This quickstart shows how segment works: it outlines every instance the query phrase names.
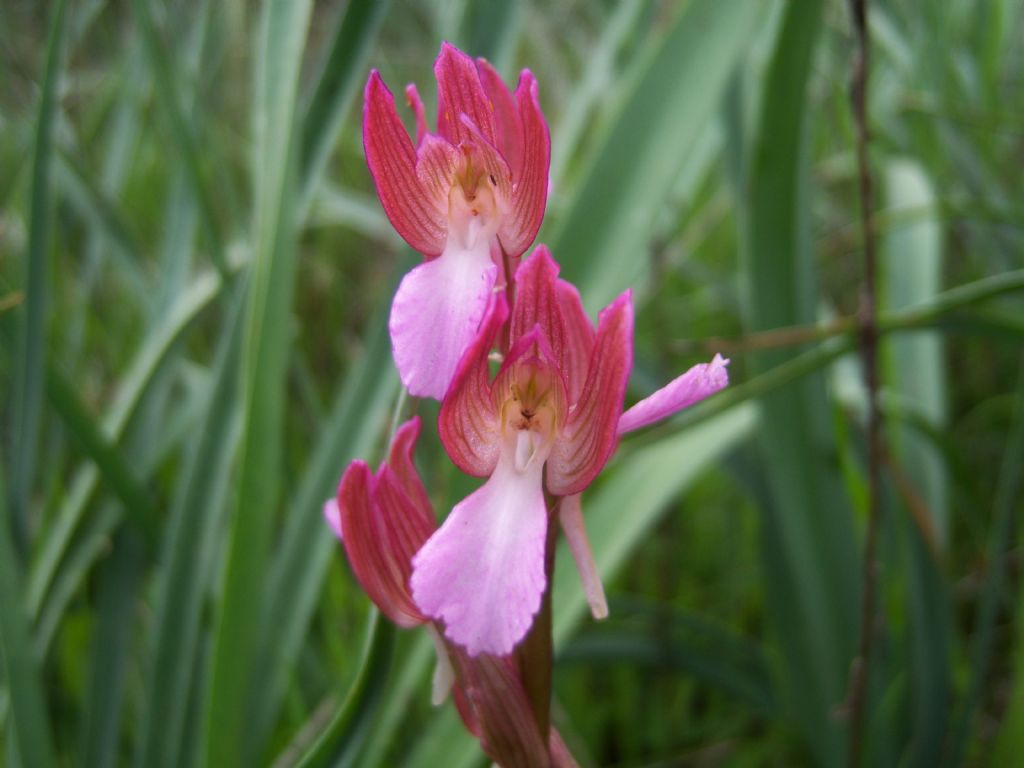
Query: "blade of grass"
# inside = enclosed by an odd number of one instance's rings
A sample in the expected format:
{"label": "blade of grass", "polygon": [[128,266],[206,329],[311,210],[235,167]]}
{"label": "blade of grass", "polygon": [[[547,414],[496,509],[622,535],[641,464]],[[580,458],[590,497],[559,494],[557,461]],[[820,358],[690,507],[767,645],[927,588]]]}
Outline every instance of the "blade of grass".
{"label": "blade of grass", "polygon": [[322,176],[330,153],[361,78],[366,72],[371,47],[390,3],[386,0],[353,0],[337,18],[332,42],[303,121],[302,132],[300,170],[300,220],[303,219]]}
{"label": "blade of grass", "polygon": [[248,701],[260,693],[255,666],[260,614],[275,513],[278,504],[286,371],[290,341],[289,317],[295,276],[296,194],[299,124],[296,118],[299,74],[312,5],[308,0],[266,0],[262,11],[253,120],[255,140],[253,174],[255,210],[254,253],[244,340],[242,442],[237,502],[230,524],[223,592],[217,618],[204,730],[204,765],[226,768],[243,763],[246,743],[258,735],[247,732]]}
{"label": "blade of grass", "polygon": [[104,194],[78,159],[73,156],[68,148],[58,146],[56,177],[63,193],[79,211],[81,216],[90,223],[94,231],[102,234],[104,240],[112,246],[111,251],[116,258],[118,278],[126,280],[130,287],[129,294],[141,298],[147,296],[150,289],[149,281],[142,271],[140,252],[134,236],[116,207]]}
{"label": "blade of grass", "polygon": [[[200,277],[178,297],[161,322],[146,336],[120,384],[114,401],[103,423],[103,429],[112,443],[117,444],[129,427],[138,408],[162,368],[166,365],[178,343],[188,332],[203,313],[221,293],[224,284],[216,275],[207,274]],[[56,520],[43,538],[39,555],[33,560],[28,582],[28,606],[31,615],[38,620],[51,583],[66,554],[89,501],[97,486],[99,473],[91,463],[75,474],[66,493]],[[232,275],[242,267],[240,262],[231,265]]]}
{"label": "blade of grass", "polygon": [[[814,374],[761,397],[762,417],[760,440],[771,494],[769,503],[762,506],[763,567],[766,584],[766,603],[774,644],[779,650],[777,675],[786,706],[818,765],[834,765],[843,758],[844,730],[831,713],[841,703],[856,632],[856,562],[851,518],[833,462],[825,460],[834,449],[823,378]],[[746,174],[742,214],[742,266],[748,306],[746,326],[755,331],[812,322],[817,302],[809,216],[807,129],[808,120],[807,82],[821,25],[822,1],[787,5],[768,68]],[[786,363],[795,351],[767,351],[751,357],[753,370],[761,372]]]}
{"label": "blade of grass", "polygon": [[[921,219],[902,228],[889,230],[883,244],[884,293],[881,307],[889,312],[929,301],[941,291],[942,262],[941,253],[941,232],[935,219]],[[889,366],[893,380],[892,388],[908,401],[939,430],[945,425],[945,388],[943,341],[937,332],[893,337],[889,342]],[[940,456],[907,429],[897,427],[890,436],[908,472],[925,499],[940,541],[944,545],[948,535],[948,507],[945,483],[946,471]],[[935,207],[934,193],[922,169],[908,161],[895,161],[889,164],[886,176],[888,207]]]}
{"label": "blade of grass", "polygon": [[96,612],[96,627],[93,634],[86,710],[81,725],[79,766],[116,766],[122,764],[120,753],[121,717],[125,695],[125,680],[129,665],[132,634],[135,624],[136,608],[145,561],[143,542],[135,531],[123,529],[114,537],[112,553],[100,571]]}
{"label": "blade of grass", "polygon": [[113,442],[109,440],[65,377],[51,364],[47,369],[46,382],[47,395],[51,405],[85,452],[94,462],[99,472],[122,502],[129,519],[133,522],[151,551],[155,548],[159,522],[155,508],[146,489],[123,453]]}
{"label": "blade of grass", "polygon": [[[949,708],[951,624],[948,597],[942,575],[926,542],[908,519],[897,525],[903,532],[907,582],[910,695],[909,765],[930,766],[939,764]],[[942,257],[940,227],[935,219],[920,218],[902,228],[887,230],[882,245],[883,288],[880,308],[892,311],[929,301],[941,291]],[[932,429],[941,432],[945,424],[945,386],[943,340],[938,332],[891,336],[885,340],[888,369],[887,389],[909,402]],[[892,422],[889,433],[894,455],[925,503],[939,546],[944,548],[948,537],[947,469],[941,452],[922,434],[905,422]],[[915,207],[935,210],[934,194],[923,169],[910,162],[895,160],[886,169],[886,196],[888,208]]]}
{"label": "blade of grass", "polygon": [[552,189],[559,190],[563,188],[569,163],[586,128],[606,95],[608,84],[614,81],[617,55],[624,44],[634,34],[639,21],[647,10],[650,3],[646,0],[635,2],[619,3],[605,24],[599,41],[587,58],[588,65],[582,73],[582,80],[574,87],[564,108],[564,113],[556,125],[552,127],[552,151],[550,175]]}
{"label": "blade of grass", "polygon": [[[382,301],[370,322],[371,332],[364,352],[353,361],[321,431],[321,436],[299,484],[284,527],[279,553],[273,562],[268,581],[268,593],[262,625],[258,667],[263,670],[267,683],[249,718],[258,737],[252,739],[259,755],[263,734],[269,734],[276,718],[287,678],[294,666],[309,626],[331,557],[338,554],[337,542],[324,525],[321,509],[324,500],[332,495],[344,466],[354,458],[369,456],[386,429],[389,410],[399,388],[390,353],[390,340],[386,325],[388,304]],[[397,270],[389,285],[394,286],[401,270]]]}
{"label": "blade of grass", "polygon": [[505,73],[509,64],[522,28],[523,4],[521,0],[478,0],[478,2],[467,3],[463,9],[458,31],[455,37],[454,44],[474,57],[482,57],[488,59],[499,73]]}
{"label": "blade of grass", "polygon": [[619,114],[603,138],[565,216],[548,238],[565,278],[577,284],[589,309],[604,306],[625,287],[639,285],[648,263],[645,254],[659,213],[689,150],[718,107],[732,73],[763,16],[764,7],[737,0],[695,0],[687,4],[664,39],[642,63],[630,92],[624,96]]}
{"label": "blade of grass", "polygon": [[200,163],[198,149],[175,86],[176,81],[172,62],[157,31],[150,8],[150,0],[133,0],[133,10],[153,74],[157,99],[177,151],[182,159],[190,181],[214,264],[224,280],[230,272],[223,239],[215,213],[209,188]]}
{"label": "blade of grass", "polygon": [[[363,742],[385,688],[384,683],[390,667],[396,629],[387,619],[383,619],[375,608],[371,613],[367,636],[357,677],[350,687],[344,701],[317,740],[295,764],[300,768],[319,768],[327,766],[355,766]],[[290,764],[280,760],[275,765]]]}
{"label": "blade of grass", "polygon": [[15,384],[11,454],[11,517],[3,523],[12,526],[14,553],[21,559],[29,549],[29,504],[39,443],[47,348],[47,265],[50,235],[50,173],[54,127],[56,122],[57,83],[62,63],[64,40],[65,1],[59,0],[53,9],[46,50],[46,60],[35,127],[35,145],[33,150],[29,236],[25,267],[25,307],[18,346],[19,372],[15,379]]}
{"label": "blade of grass", "polygon": [[[7,514],[1,514],[0,519],[0,642],[5,684],[10,693],[10,728],[5,730],[12,734],[12,742],[7,754],[16,756],[21,765],[44,768],[56,765],[55,744],[40,670],[31,646],[30,629],[18,558],[14,549]],[[0,474],[0,511],[7,513],[3,484],[3,478]]]}
{"label": "blade of grass", "polygon": [[[1009,430],[999,475],[987,559],[989,566],[982,588],[970,658],[971,662],[970,683],[957,715],[944,765],[957,766],[963,764],[967,751],[969,734],[978,710],[989,674],[993,644],[993,636],[999,605],[1002,600],[1015,519],[1019,527],[1022,490],[1024,484],[1024,357],[1021,357],[1012,426]],[[1021,687],[1024,683],[1024,668],[1018,665],[1022,654],[1018,653],[1013,698],[1003,726],[999,754],[1007,755],[1006,746],[1013,742],[1021,743],[1024,730],[1021,703]],[[1018,605],[1018,626],[1024,615]],[[1011,762],[1020,753],[1012,753]],[[1018,632],[1017,641],[1019,648],[1021,637]]]}
{"label": "blade of grass", "polygon": [[147,670],[146,701],[135,762],[136,766],[181,766],[186,741],[185,722],[195,678],[182,672],[198,668],[200,630],[206,592],[214,569],[225,515],[225,497],[239,430],[239,401],[244,291],[239,291],[217,355],[202,431],[189,458],[183,477],[182,490],[171,509],[166,534],[167,559],[159,569],[154,630],[155,639]]}

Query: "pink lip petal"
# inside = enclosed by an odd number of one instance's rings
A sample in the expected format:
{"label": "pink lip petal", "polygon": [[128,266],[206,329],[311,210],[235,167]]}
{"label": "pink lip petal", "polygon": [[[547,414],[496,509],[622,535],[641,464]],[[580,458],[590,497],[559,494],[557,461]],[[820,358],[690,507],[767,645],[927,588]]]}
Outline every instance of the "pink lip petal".
{"label": "pink lip petal", "polygon": [[492,399],[488,358],[497,336],[508,316],[508,306],[503,292],[495,293],[481,327],[460,362],[441,406],[438,422],[439,435],[447,453],[458,468],[469,475],[485,477],[491,473],[497,463],[500,450],[499,427],[499,415]]}
{"label": "pink lip petal", "polygon": [[727,386],[728,382],[727,366],[730,361],[717,354],[710,363],[696,365],[648,397],[640,401],[624,413],[619,420],[618,431],[620,435],[643,427],[661,420],[717,392]]}
{"label": "pink lip petal", "polygon": [[494,114],[481,83],[475,60],[445,41],[433,68],[438,84],[438,130],[440,135],[455,145],[472,137],[459,116],[464,113],[482,133],[488,142],[494,146],[496,139]]}
{"label": "pink lip petal", "polygon": [[402,382],[412,395],[441,399],[449,386],[461,356],[476,334],[496,280],[497,270],[487,254],[480,255],[470,252],[447,253],[440,258],[425,262],[416,267],[403,278],[392,304],[389,325],[394,357]]}
{"label": "pink lip petal", "polygon": [[626,291],[601,312],[595,346],[591,355],[586,382],[570,418],[555,443],[548,462],[547,487],[554,495],[565,496],[579,493],[589,485],[613,453],[617,443],[617,428],[632,362],[633,342],[633,312],[630,292]]}
{"label": "pink lip petal", "polygon": [[376,71],[372,71],[367,83],[364,96],[363,141],[368,165],[386,214],[398,233],[416,250],[429,256],[437,255],[443,250],[447,236],[447,199],[425,193],[416,174],[417,152],[396,111],[393,96]]}
{"label": "pink lip petal", "polygon": [[543,463],[535,462],[521,472],[515,468],[513,457],[503,454],[490,478],[481,488],[456,505],[440,529],[431,537],[413,559],[412,592],[415,603],[424,614],[445,622],[447,638],[465,648],[471,657],[481,653],[507,655],[526,634],[540,605],[546,582],[544,562],[547,516],[542,485]]}

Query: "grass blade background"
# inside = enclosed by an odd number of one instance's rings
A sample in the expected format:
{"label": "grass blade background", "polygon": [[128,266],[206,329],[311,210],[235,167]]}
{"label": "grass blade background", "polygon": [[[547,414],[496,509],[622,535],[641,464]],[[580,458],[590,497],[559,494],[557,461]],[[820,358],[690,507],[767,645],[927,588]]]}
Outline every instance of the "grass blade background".
{"label": "grass blade background", "polygon": [[584,176],[565,216],[546,237],[562,267],[563,277],[577,284],[588,308],[592,311],[609,303],[624,288],[641,285],[646,272],[646,246],[653,232],[655,220],[689,150],[718,107],[729,78],[750,41],[764,10],[741,0],[695,0],[687,5],[662,42],[642,64],[633,87],[623,94],[619,114],[596,150],[593,163]]}
{"label": "grass blade background", "polygon": [[254,666],[262,591],[278,499],[284,406],[284,380],[290,342],[289,320],[295,272],[298,146],[298,80],[312,3],[269,0],[263,6],[253,120],[255,139],[253,175],[255,207],[254,260],[250,281],[243,357],[244,383],[241,456],[238,498],[230,526],[223,592],[217,621],[206,715],[204,764],[221,768],[240,764],[244,753],[247,704],[259,677]]}
{"label": "grass blade background", "polygon": [[[10,695],[10,719],[7,730],[13,737],[10,744],[11,754],[16,755],[22,765],[44,767],[57,765],[51,722],[47,710],[42,676],[32,647],[19,562],[12,543],[8,517],[4,513],[0,530],[0,637],[5,685]],[[2,479],[0,475],[0,491],[4,491]],[[5,505],[0,511],[8,512]]]}
{"label": "grass blade background", "polygon": [[16,380],[14,419],[10,449],[11,460],[11,523],[15,555],[24,558],[29,538],[29,503],[38,451],[47,340],[48,287],[47,266],[50,237],[50,174],[56,113],[57,83],[61,67],[64,39],[65,1],[59,0],[54,7],[48,40],[35,129],[35,142],[33,151],[29,237],[25,276],[25,309],[19,341],[20,372]]}
{"label": "grass blade background", "polygon": [[[47,69],[57,4],[0,3],[0,340],[0,418],[5,426],[5,512],[26,487],[27,544],[1,564],[0,642],[32,663],[0,669],[0,764],[258,765],[300,759],[358,676],[368,604],[319,511],[351,457],[379,462],[391,411],[424,418],[417,461],[439,515],[475,486],[450,465],[435,431],[436,403],[396,400],[386,320],[396,281],[416,261],[384,216],[362,154],[359,91],[372,65],[394,88],[417,82],[432,125],[437,113],[431,66],[442,38],[493,62],[511,86],[521,66],[536,73],[554,145],[546,241],[593,310],[630,287],[638,310],[631,402],[718,350],[732,359],[730,387],[705,404],[630,439],[584,501],[609,588],[613,617],[607,625],[589,622],[569,561],[560,563],[555,718],[582,765],[843,761],[843,683],[855,626],[857,525],[863,502],[863,388],[854,358],[860,265],[850,110],[849,13],[841,4],[689,0],[373,3],[68,3],[58,67]],[[1016,524],[994,492],[1006,450],[1023,327],[1024,176],[1019,174],[1023,14],[1014,0],[954,0],[942,6],[870,2],[872,161],[886,204],[874,217],[887,265],[880,321],[886,352],[882,401],[891,435],[882,537],[878,652],[872,667],[868,753],[873,764],[987,763],[999,727],[997,759],[1011,763],[1024,735],[1021,673],[1006,709],[1014,653],[1013,568],[999,569]],[[348,725],[338,760],[364,765],[480,763],[482,755],[451,710],[428,709],[432,646],[422,633],[396,632],[394,662],[381,656]],[[23,320],[42,306],[37,375],[26,380]],[[20,456],[26,397],[40,399],[33,455]],[[51,184],[37,184],[42,133],[50,133]],[[41,305],[25,277],[45,265]]]}
{"label": "grass blade background", "polygon": [[367,70],[371,45],[390,5],[386,0],[352,0],[336,21],[333,39],[302,124],[300,186],[303,203],[299,209],[305,211],[321,178],[331,149],[362,78]]}
{"label": "grass blade background", "polygon": [[[767,607],[776,647],[781,655],[778,673],[788,708],[818,765],[836,765],[843,753],[843,730],[830,713],[841,704],[856,631],[856,571],[851,521],[834,468],[826,459],[836,442],[830,431],[822,377],[811,376],[761,398],[762,419],[759,440],[771,496],[762,506],[761,530]],[[753,331],[810,323],[815,321],[816,302],[808,207],[807,82],[820,29],[823,2],[787,5],[769,65],[745,178],[742,276],[747,299],[747,328]],[[750,362],[758,372],[785,362],[791,351],[758,354]]]}
{"label": "grass blade background", "polygon": [[399,389],[397,375],[389,355],[390,340],[382,312],[372,317],[368,345],[362,355],[353,361],[351,371],[340,387],[334,404],[325,422],[321,440],[312,454],[306,471],[297,489],[281,538],[281,544],[268,577],[268,598],[265,604],[259,647],[259,668],[265,671],[266,684],[260,696],[254,699],[250,721],[256,725],[252,748],[258,755],[279,708],[287,674],[291,672],[308,630],[331,558],[341,556],[339,545],[323,521],[322,505],[334,492],[344,466],[354,458],[372,456],[384,433],[391,407]]}
{"label": "grass blade background", "polygon": [[237,443],[240,416],[239,401],[244,293],[239,291],[214,369],[203,429],[183,477],[183,489],[172,507],[163,550],[167,553],[159,571],[153,647],[147,672],[148,689],[135,765],[156,767],[182,765],[188,752],[183,747],[194,740],[195,735],[184,732],[194,679],[180,671],[197,668],[199,660],[200,630],[206,588],[212,575],[224,520],[231,465]]}
{"label": "grass blade background", "polygon": [[[948,502],[946,482],[949,472],[937,447],[916,430],[894,419],[888,432],[897,471],[904,472],[925,503],[931,529],[919,530],[904,511],[893,505],[901,519],[891,527],[902,532],[907,581],[910,702],[909,765],[925,766],[939,763],[948,714],[950,694],[951,616],[948,596],[937,560],[948,541]],[[882,310],[896,311],[927,302],[941,291],[942,250],[938,223],[924,216],[915,223],[889,231],[882,243]],[[944,343],[937,333],[923,332],[910,335],[897,335],[885,341],[882,350],[888,364],[887,390],[938,433],[946,427]],[[887,165],[884,179],[887,205],[891,208],[911,207],[928,211],[935,209],[934,191],[922,169],[907,160],[894,160]]]}

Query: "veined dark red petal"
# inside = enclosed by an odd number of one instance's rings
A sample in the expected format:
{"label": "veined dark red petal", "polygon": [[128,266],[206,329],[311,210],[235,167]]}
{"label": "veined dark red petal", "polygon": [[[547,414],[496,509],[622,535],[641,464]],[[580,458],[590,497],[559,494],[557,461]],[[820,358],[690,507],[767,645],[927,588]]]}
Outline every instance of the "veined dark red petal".
{"label": "veined dark red petal", "polygon": [[540,245],[520,264],[515,276],[515,300],[510,325],[510,337],[513,341],[525,335],[535,326],[539,325],[560,367],[566,339],[566,330],[558,299],[557,286],[559,267],[545,246]]}
{"label": "veined dark red petal", "polygon": [[575,404],[580,398],[586,380],[589,362],[594,348],[596,332],[593,323],[584,310],[579,293],[575,286],[564,280],[559,279],[556,287],[561,314],[566,329],[564,349],[561,354],[564,376],[566,381],[570,403]]}
{"label": "veined dark red petal", "polygon": [[393,96],[375,69],[370,75],[364,94],[363,141],[368,165],[384,210],[395,229],[414,249],[428,256],[436,256],[443,250],[447,236],[447,192],[443,197],[423,187],[417,174],[417,151],[397,114]]}
{"label": "veined dark red petal", "polygon": [[476,63],[472,58],[445,41],[434,66],[438,87],[438,130],[441,136],[456,145],[465,140],[471,138],[471,134],[460,116],[465,114],[492,145],[496,145],[496,136],[494,110],[484,90]]}
{"label": "veined dark red petal", "polygon": [[528,70],[523,70],[515,95],[523,131],[522,156],[521,170],[512,177],[511,209],[504,219],[498,235],[507,253],[518,255],[524,252],[535,239],[544,216],[549,182],[550,152],[550,137],[548,127],[540,108],[537,82]]}
{"label": "veined dark red petal", "polygon": [[352,570],[369,597],[386,616],[400,626],[411,627],[424,623],[426,619],[413,602],[409,586],[413,556],[430,536],[436,526],[426,493],[412,463],[411,454],[421,426],[417,417],[399,429],[392,453],[399,461],[395,469],[384,464],[375,477],[365,462],[355,461],[347,468],[338,487],[337,500],[341,523],[342,539]]}
{"label": "veined dark red petal", "polygon": [[473,476],[484,477],[489,475],[496,465],[500,451],[499,416],[491,396],[488,358],[498,333],[508,317],[508,306],[503,292],[493,293],[491,302],[477,335],[464,353],[441,406],[438,423],[439,435],[449,456],[459,469]]}
{"label": "veined dark red petal", "polygon": [[523,155],[523,127],[517,104],[510,91],[500,76],[486,59],[478,58],[477,63],[480,78],[486,94],[494,110],[496,129],[496,147],[508,163],[513,179],[518,179],[522,171]]}
{"label": "veined dark red petal", "polygon": [[469,711],[463,714],[463,720],[479,739],[485,753],[504,768],[543,768],[552,764],[549,749],[539,730],[515,663],[511,657],[498,657],[484,654],[469,658],[464,652],[456,655],[457,674]]}
{"label": "veined dark red petal", "polygon": [[405,89],[407,103],[413,111],[416,122],[416,145],[418,147],[429,132],[427,124],[424,105],[415,84],[408,84]]}
{"label": "veined dark red petal", "polygon": [[427,133],[421,139],[417,155],[415,172],[420,191],[438,209],[443,207],[445,211],[445,227],[447,233],[449,196],[460,160],[459,150],[440,137]]}
{"label": "veined dark red petal", "polygon": [[564,496],[579,493],[590,484],[610,457],[616,446],[618,421],[622,411],[626,387],[632,365],[633,343],[633,310],[630,294],[628,290],[601,312],[595,346],[591,355],[586,383],[569,420],[556,441],[547,463],[547,488],[553,495]]}

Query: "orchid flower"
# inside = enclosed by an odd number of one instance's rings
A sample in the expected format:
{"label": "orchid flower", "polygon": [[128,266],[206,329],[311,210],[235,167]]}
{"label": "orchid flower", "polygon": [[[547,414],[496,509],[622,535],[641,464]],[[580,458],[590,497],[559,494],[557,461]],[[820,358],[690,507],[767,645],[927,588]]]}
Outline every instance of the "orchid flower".
{"label": "orchid flower", "polygon": [[[444,523],[413,557],[412,599],[423,614],[444,622],[446,637],[471,654],[508,654],[528,631],[546,590],[545,551],[549,513],[545,494],[578,505],[578,495],[594,480],[616,448],[633,351],[633,308],[628,290],[600,313],[596,331],[586,315],[575,287],[558,278],[558,266],[542,245],[520,266],[515,279],[515,305],[510,316],[504,294],[495,295],[479,332],[462,359],[440,409],[439,432],[450,458],[466,473],[487,479],[483,486],[455,506]],[[709,386],[687,386],[686,375],[631,409],[625,428],[638,427],[663,417],[725,385],[724,362],[717,357]],[[597,577],[578,513],[565,527],[587,583]],[[489,353],[507,319],[511,346],[492,382],[489,373]]]}
{"label": "orchid flower", "polygon": [[466,727],[480,742],[485,752],[505,768],[551,765],[556,768],[577,766],[556,728],[550,728],[547,739],[543,738],[534,717],[515,658],[480,655],[472,658],[456,646],[444,642],[436,628],[414,605],[408,586],[412,555],[435,529],[433,510],[412,459],[421,421],[415,417],[397,429],[388,459],[374,474],[365,462],[353,461],[342,476],[336,497],[324,503],[324,516],[331,529],[343,543],[356,578],[380,611],[395,623],[406,628],[425,626],[434,640],[438,658],[433,687],[433,703],[440,704],[454,683],[454,701]]}
{"label": "orchid flower", "polygon": [[529,70],[523,70],[515,94],[511,93],[491,65],[483,59],[475,60],[445,42],[434,65],[438,86],[438,132],[428,132],[424,107],[415,87],[408,86],[405,94],[417,120],[415,145],[399,119],[393,97],[377,71],[372,71],[365,89],[363,136],[366,156],[383,208],[398,233],[427,259],[404,277],[393,302],[389,324],[395,361],[402,381],[411,394],[442,399],[463,352],[474,337],[494,287],[511,278],[515,262],[533,241],[544,215],[550,158],[549,132],[539,104],[537,83]]}

